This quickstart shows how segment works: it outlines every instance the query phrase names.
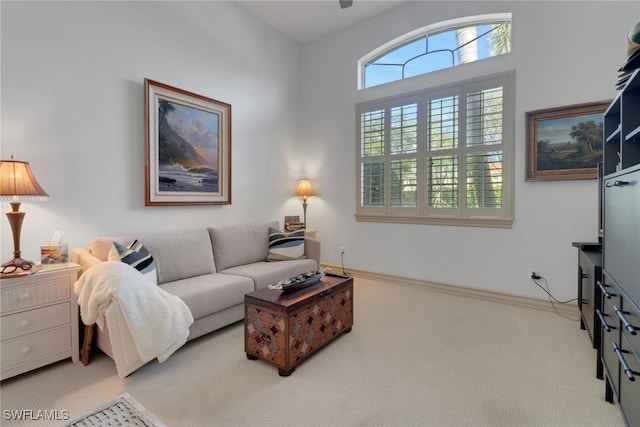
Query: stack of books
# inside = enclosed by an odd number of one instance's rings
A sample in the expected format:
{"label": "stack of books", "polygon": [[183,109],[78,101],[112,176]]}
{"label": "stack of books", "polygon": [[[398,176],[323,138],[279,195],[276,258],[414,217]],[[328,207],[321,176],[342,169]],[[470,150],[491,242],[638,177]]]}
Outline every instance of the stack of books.
{"label": "stack of books", "polygon": [[304,223],[300,222],[287,222],[289,223],[285,223],[285,231],[289,231],[290,232],[299,230],[305,228]]}

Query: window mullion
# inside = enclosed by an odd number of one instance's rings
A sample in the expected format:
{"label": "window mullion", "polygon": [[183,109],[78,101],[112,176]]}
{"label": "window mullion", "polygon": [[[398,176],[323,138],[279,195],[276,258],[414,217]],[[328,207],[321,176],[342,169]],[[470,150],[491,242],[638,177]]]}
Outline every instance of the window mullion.
{"label": "window mullion", "polygon": [[383,151],[384,171],[384,186],[383,190],[384,196],[384,211],[388,216],[391,212],[391,118],[391,110],[392,106],[391,103],[387,102],[384,107],[385,114],[384,125],[384,147]]}
{"label": "window mullion", "polygon": [[417,178],[417,215],[422,216],[427,215],[427,193],[429,186],[427,170],[427,154],[428,156],[427,146],[428,140],[427,140],[429,121],[427,113],[427,105],[428,99],[423,96],[418,102],[418,107],[417,111],[418,115],[417,156],[418,173]]}
{"label": "window mullion", "polygon": [[468,152],[467,137],[467,101],[468,91],[466,87],[463,87],[461,91],[459,99],[460,104],[459,123],[459,148],[458,152],[459,160],[459,203],[460,215],[464,217],[468,216],[467,205],[467,156]]}

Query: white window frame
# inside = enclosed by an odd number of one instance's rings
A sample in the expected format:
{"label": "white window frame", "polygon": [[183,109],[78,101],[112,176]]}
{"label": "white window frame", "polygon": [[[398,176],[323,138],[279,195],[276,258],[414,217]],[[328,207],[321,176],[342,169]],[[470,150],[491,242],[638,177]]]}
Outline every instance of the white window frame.
{"label": "white window frame", "polygon": [[[364,222],[381,222],[450,225],[507,228],[511,228],[513,222],[514,202],[514,150],[515,70],[476,78],[428,89],[356,104],[356,220]],[[501,149],[502,153],[502,206],[498,208],[467,208],[465,199],[466,189],[466,169],[460,159],[465,158],[467,152],[474,149],[466,146],[465,141],[466,106],[465,97],[467,93],[487,88],[496,87],[496,83],[503,88],[503,128]],[[457,156],[459,160],[458,175],[458,206],[454,208],[436,208],[428,207],[427,194],[427,135],[425,111],[427,100],[443,96],[449,96],[459,93],[458,140]],[[391,207],[390,165],[392,157],[389,147],[390,121],[389,112],[393,106],[403,105],[418,100],[418,191],[416,207]],[[361,156],[361,114],[378,109],[385,109],[385,146],[384,153],[372,160],[384,162],[385,169],[384,200],[383,206],[362,206],[362,185],[361,174],[363,162],[371,161],[372,157]]]}

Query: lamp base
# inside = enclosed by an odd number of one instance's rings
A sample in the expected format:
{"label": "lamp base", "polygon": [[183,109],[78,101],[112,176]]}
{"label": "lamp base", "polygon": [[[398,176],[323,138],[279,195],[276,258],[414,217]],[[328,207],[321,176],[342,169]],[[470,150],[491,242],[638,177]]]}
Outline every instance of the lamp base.
{"label": "lamp base", "polygon": [[6,212],[6,215],[11,227],[13,236],[14,249],[13,253],[14,257],[13,259],[2,264],[3,269],[4,271],[7,267],[16,267],[12,269],[8,270],[15,270],[20,269],[24,271],[30,270],[35,263],[31,261],[25,260],[21,257],[20,242],[20,238],[22,223],[26,213],[19,210],[20,206],[20,202],[11,202],[11,211]]}
{"label": "lamp base", "polygon": [[303,201],[303,226],[300,228],[305,229],[306,229],[307,223],[307,218],[306,220],[307,212],[307,206],[308,204],[305,197],[305,199]]}

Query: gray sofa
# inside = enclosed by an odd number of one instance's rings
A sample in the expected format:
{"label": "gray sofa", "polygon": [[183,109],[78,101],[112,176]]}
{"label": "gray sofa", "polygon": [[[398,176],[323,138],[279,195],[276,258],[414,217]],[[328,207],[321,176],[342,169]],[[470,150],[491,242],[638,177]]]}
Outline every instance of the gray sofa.
{"label": "gray sofa", "polygon": [[[72,261],[82,265],[83,273],[98,263],[107,261],[114,241],[126,246],[136,238],[149,250],[156,264],[158,284],[162,289],[182,299],[191,311],[194,321],[190,328],[188,341],[240,320],[244,317],[244,294],[266,287],[290,276],[317,270],[320,264],[320,242],[309,238],[304,240],[304,258],[270,262],[266,260],[269,254],[269,228],[277,224],[262,224],[222,227],[212,227],[172,233],[161,233],[128,237],[103,237],[94,239],[89,247],[75,248],[72,253]],[[96,327],[95,336],[97,346],[107,354],[113,357],[108,335]]]}

